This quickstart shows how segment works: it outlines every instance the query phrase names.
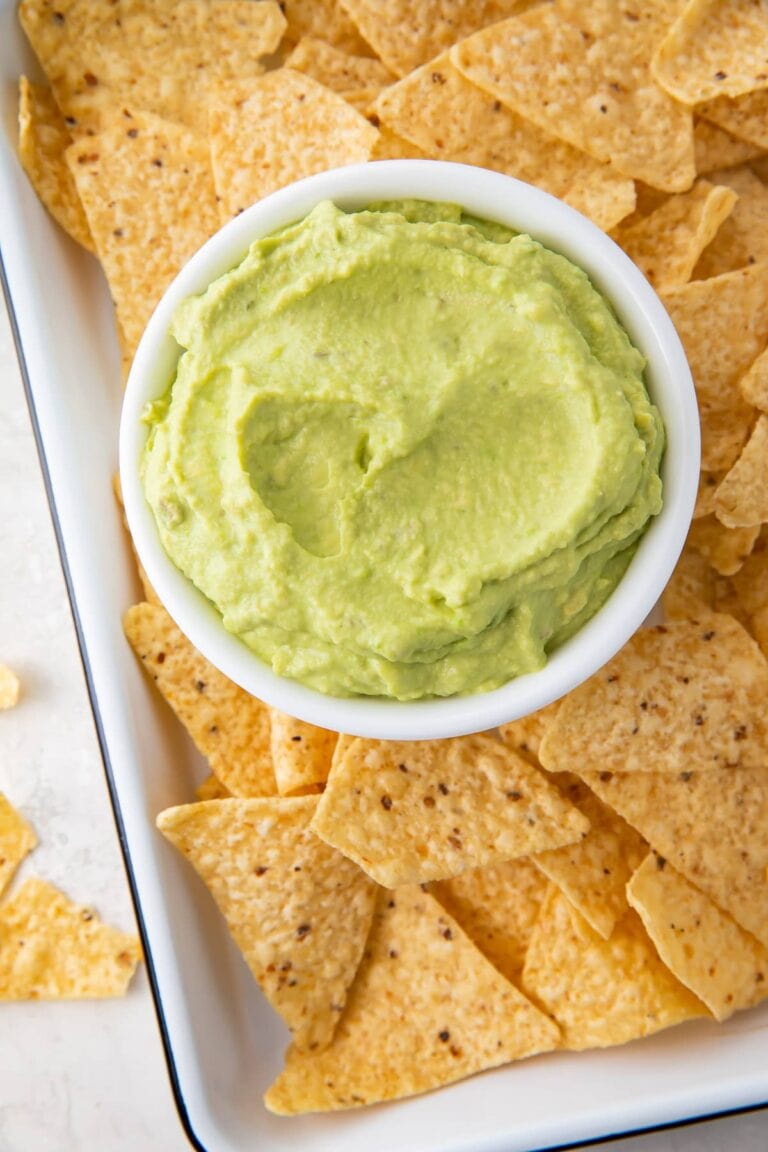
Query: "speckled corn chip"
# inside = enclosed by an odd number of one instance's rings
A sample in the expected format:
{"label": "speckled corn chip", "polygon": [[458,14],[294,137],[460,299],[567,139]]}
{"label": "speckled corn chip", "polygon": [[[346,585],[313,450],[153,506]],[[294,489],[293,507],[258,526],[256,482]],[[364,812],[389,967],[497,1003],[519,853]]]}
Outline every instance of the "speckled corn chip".
{"label": "speckled corn chip", "polygon": [[324,40],[313,37],[305,37],[300,40],[285,62],[287,67],[305,74],[334,91],[345,93],[351,90],[389,85],[395,77],[380,61],[369,56],[352,56],[332,46]]}
{"label": "speckled corn chip", "polygon": [[765,349],[754,361],[741,379],[739,385],[742,395],[747,403],[768,412],[768,349]]}
{"label": "speckled corn chip", "polygon": [[729,528],[751,527],[768,521],[768,415],[762,415],[758,420],[739,458],[718,487],[715,499],[715,512],[719,520]]}
{"label": "speckled corn chip", "polygon": [[694,145],[696,170],[698,175],[707,175],[717,170],[726,169],[749,162],[763,154],[762,147],[741,139],[715,124],[703,119],[697,119],[694,125]]}
{"label": "speckled corn chip", "polygon": [[278,794],[287,796],[318,792],[327,779],[339,734],[296,719],[270,707],[271,739],[271,753]]}
{"label": "speckled corn chip", "polygon": [[373,55],[373,51],[368,43],[364,40],[356,26],[344,10],[338,0],[283,0],[282,5],[287,22],[286,40],[294,44],[306,37],[320,38],[340,51],[354,55]]}
{"label": "speckled corn chip", "polygon": [[37,837],[33,829],[22,816],[10,803],[4,795],[0,792],[0,896],[7,887],[21,862],[37,843]]}
{"label": "speckled corn chip", "polygon": [[[744,146],[750,146],[763,151],[768,150],[768,90],[759,90],[736,98],[720,97],[702,104],[697,112],[722,130],[730,133],[733,139],[741,141]],[[739,164],[739,159],[732,159],[729,164]],[[728,162],[724,162],[721,167],[728,166]]]}
{"label": "speckled corn chip", "polygon": [[727,528],[714,514],[695,521],[692,525],[687,542],[689,546],[699,552],[721,576],[732,576],[738,573],[751,553],[760,531],[759,525],[749,527]]}
{"label": "speckled corn chip", "polygon": [[693,272],[694,279],[705,279],[716,276],[768,259],[768,190],[759,178],[746,166],[723,172],[712,172],[711,179],[730,188],[738,197],[733,209],[717,234],[702,253]]}
{"label": "speckled corn chip", "polygon": [[556,702],[517,720],[509,722],[499,727],[499,731],[503,741],[511,747],[519,754],[534,764],[538,764],[538,756],[539,746],[545,732],[555,716],[560,702]]}
{"label": "speckled corn chip", "polygon": [[665,620],[672,620],[698,618],[703,612],[713,609],[715,604],[716,574],[706,557],[690,547],[686,547],[680,557],[671,578],[664,591],[662,598]]}
{"label": "speckled corn chip", "polygon": [[651,68],[655,79],[675,98],[691,106],[720,95],[737,96],[745,92],[768,87],[768,15],[763,4],[750,0],[689,0],[670,28],[654,54]]}

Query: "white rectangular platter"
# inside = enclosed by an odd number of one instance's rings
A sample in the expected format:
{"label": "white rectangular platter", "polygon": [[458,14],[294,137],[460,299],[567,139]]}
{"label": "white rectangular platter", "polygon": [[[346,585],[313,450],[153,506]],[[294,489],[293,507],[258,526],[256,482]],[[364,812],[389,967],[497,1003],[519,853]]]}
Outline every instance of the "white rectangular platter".
{"label": "white rectangular platter", "polygon": [[121,632],[121,613],[140,595],[112,490],[122,389],[108,291],[95,260],[78,249],[49,219],[26,182],[15,155],[18,73],[37,73],[9,0],[0,0],[0,58],[2,117],[0,140],[0,237],[6,289],[104,759],[106,775],[141,928],[163,1042],[180,1117],[193,1144],[209,1152],[433,1152],[518,1152],[559,1146],[765,1104],[768,1100],[768,1004],[720,1026],[699,1021],[624,1048],[580,1054],[554,1054],[489,1073],[423,1098],[347,1114],[281,1120],[266,1113],[260,1098],[279,1068],[288,1034],[263,1001],[201,884],[154,829],[154,815],[166,805],[188,801],[205,767],[143,678]]}

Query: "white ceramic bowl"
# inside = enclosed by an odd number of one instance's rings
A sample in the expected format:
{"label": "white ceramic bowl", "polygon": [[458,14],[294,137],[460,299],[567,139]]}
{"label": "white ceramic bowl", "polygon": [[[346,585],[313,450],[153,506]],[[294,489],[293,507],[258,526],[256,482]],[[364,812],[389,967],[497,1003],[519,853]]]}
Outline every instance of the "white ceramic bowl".
{"label": "white ceramic bowl", "polygon": [[[546,193],[506,176],[474,167],[434,161],[384,161],[332,170],[297,182],[255,204],[216,233],[184,267],[160,301],[140,343],[128,381],[120,430],[120,471],[126,515],[138,554],[166,609],[189,639],[214,665],[249,692],[281,710],[320,726],[362,736],[395,739],[423,739],[454,736],[487,729],[530,713],[559,698],[595,672],[617,652],[651,612],[671,574],[687,533],[696,497],[700,455],[699,419],[694,388],[683,349],[666,311],[643,275],[611,240],[586,218]],[[226,631],[215,608],[165,555],[139,479],[139,463],[149,430],[139,419],[146,402],[166,392],[180,351],[169,333],[171,317],[180,301],[204,290],[213,280],[240,262],[253,240],[305,216],[320,200],[331,199],[344,209],[362,208],[372,201],[404,198],[458,203],[473,214],[524,231],[582,267],[610,301],[631,338],[647,359],[647,384],[666,426],[667,446],[663,462],[664,506],[642,539],[629,569],[607,603],[579,632],[552,655],[543,669],[517,678],[496,690],[475,695],[401,703],[379,698],[336,698],[277,675],[237,638]]]}

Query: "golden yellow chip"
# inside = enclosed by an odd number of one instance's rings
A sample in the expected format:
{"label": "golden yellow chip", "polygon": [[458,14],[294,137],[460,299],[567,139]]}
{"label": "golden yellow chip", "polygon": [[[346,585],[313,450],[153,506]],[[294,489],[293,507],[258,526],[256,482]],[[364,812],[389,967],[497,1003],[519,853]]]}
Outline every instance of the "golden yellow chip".
{"label": "golden yellow chip", "polygon": [[748,404],[753,405],[763,411],[768,411],[768,349],[765,349],[754,361],[740,381],[740,389],[744,398]]}
{"label": "golden yellow chip", "polygon": [[582,839],[590,824],[539,771],[494,738],[481,735],[442,741],[410,742],[355,740],[331,773],[312,825],[317,834],[355,861],[379,883],[387,887],[448,878],[469,869],[485,866]]}
{"label": "golden yellow chip", "polygon": [[29,82],[23,75],[20,79],[19,110],[19,157],[23,167],[42,203],[57,222],[74,240],[89,251],[93,251],[93,242],[83,208],[71,173],[65,159],[65,152],[73,141],[49,88]]}
{"label": "golden yellow chip", "polygon": [[374,108],[381,123],[431,156],[494,169],[536,185],[568,202],[604,228],[611,228],[633,210],[635,202],[634,184],[603,164],[546,133],[514,113],[458,73],[446,53],[383,91]]}
{"label": "golden yellow chip", "polygon": [[719,520],[729,528],[743,528],[752,527],[768,521],[768,415],[762,415],[758,420],[740,456],[718,487],[715,499],[715,511]]}
{"label": "golden yellow chip", "polygon": [[704,556],[691,547],[685,547],[672,576],[663,593],[662,602],[666,621],[695,618],[715,607],[716,581],[716,573]]}
{"label": "golden yellow chip", "polygon": [[586,771],[580,773],[590,788],[642,834],[652,848],[768,948],[768,777],[764,766],[755,769],[670,773],[618,773]]}
{"label": "golden yellow chip", "polygon": [[563,1046],[572,1050],[618,1045],[654,1033],[689,1019],[708,1015],[704,1005],[675,979],[660,959],[636,914],[629,908],[607,941],[597,934],[553,885],[544,903],[530,943],[523,972],[522,987],[530,998],[557,1021],[563,1035]]}
{"label": "golden yellow chip", "polygon": [[283,0],[281,5],[287,21],[286,39],[293,44],[306,37],[320,38],[342,52],[354,55],[374,55],[370,45],[364,40],[356,26],[344,10],[338,0]]}
{"label": "golden yellow chip", "polygon": [[733,576],[732,583],[738,599],[746,613],[754,615],[768,604],[768,527],[763,526],[752,552],[737,574]]}
{"label": "golden yellow chip", "polygon": [[[395,159],[424,159],[429,158],[425,152],[415,144],[382,126],[369,158],[373,161]],[[375,112],[372,121],[375,124],[378,118]]]}
{"label": "golden yellow chip", "polygon": [[438,900],[480,950],[506,978],[514,982],[519,980],[529,942],[547,886],[547,879],[529,859],[518,859],[495,866],[467,871],[454,878],[437,882],[430,887],[431,894]]}
{"label": "golden yellow chip", "polygon": [[763,765],[768,759],[768,719],[764,705],[768,695],[768,664],[751,638],[732,617],[712,613],[701,618],[641,629],[607,665],[564,699],[540,746],[540,760],[547,770],[580,772],[594,768],[618,773],[677,772],[730,767]]}
{"label": "golden yellow chip", "polygon": [[610,937],[616,924],[625,914],[627,907],[625,891],[626,883],[647,852],[647,846],[640,835],[619,816],[604,804],[576,777],[565,780],[558,776],[556,781],[566,796],[590,821],[590,831],[580,843],[533,855],[532,860],[545,876],[554,883],[596,932],[606,940]]}
{"label": "golden yellow chip", "polygon": [[641,220],[615,231],[614,238],[657,289],[671,289],[687,283],[702,252],[712,240],[723,222],[732,211],[738,197],[732,189],[699,180],[689,192],[669,198],[663,205]]}
{"label": "golden yellow chip", "polygon": [[[701,105],[697,112],[722,130],[728,132],[732,138],[741,141],[744,146],[748,146],[761,151],[768,150],[768,93],[764,90],[757,90],[735,98],[718,97]],[[735,159],[729,162],[735,164],[743,161]],[[730,166],[725,162],[722,167]]]}
{"label": "golden yellow chip", "polygon": [[509,722],[500,726],[499,731],[503,741],[511,747],[518,753],[537,765],[539,746],[545,732],[556,714],[560,701],[556,702],[517,720]]}
{"label": "golden yellow chip", "polygon": [[692,114],[653,82],[648,71],[651,53],[674,15],[674,3],[658,2],[646,7],[642,19],[634,20],[624,6],[563,0],[557,6],[543,5],[470,37],[452,48],[451,59],[465,76],[544,130],[607,163],[626,176],[670,192],[687,191],[695,176]]}
{"label": "golden yellow chip", "polygon": [[331,1046],[318,1055],[289,1048],[285,1068],[264,1096],[267,1108],[281,1115],[352,1108],[423,1093],[488,1068],[555,1048],[559,1041],[558,1029],[491,965],[437,901],[418,887],[407,887],[380,895],[365,955]]}
{"label": "golden yellow chip", "polygon": [[716,571],[724,576],[731,576],[738,573],[751,553],[760,531],[759,525],[751,527],[727,528],[714,514],[695,521],[692,526],[686,544],[701,554]]}
{"label": "golden yellow chip", "polygon": [[270,749],[270,723],[268,708],[218,671],[185,638],[162,606],[143,603],[129,609],[124,618],[125,633],[146,670],[181,721],[221,782],[237,797],[274,796],[276,787]]}
{"label": "golden yellow chip", "polygon": [[274,1009],[284,1018],[298,1047],[316,1049],[328,1045],[341,1015],[348,990],[360,962],[373,915],[376,888],[358,868],[314,836],[309,825],[317,803],[314,797],[293,798],[225,799],[170,808],[158,814],[157,827],[191,863],[209,889],[249,967]]}
{"label": "golden yellow chip", "polygon": [[728,171],[711,173],[711,179],[729,187],[738,197],[738,201],[717,235],[703,252],[694,271],[695,279],[705,279],[725,273],[768,258],[768,190],[759,178],[746,166]]}
{"label": "golden yellow chip", "polygon": [[16,706],[18,702],[20,694],[20,682],[18,676],[11,669],[4,665],[0,664],[0,710],[7,710]]}
{"label": "golden yellow chip", "polygon": [[693,515],[694,520],[701,519],[714,513],[716,492],[719,485],[726,474],[722,471],[712,472],[702,471],[700,475],[696,503]]}
{"label": "golden yellow chip", "polygon": [[220,780],[212,772],[195,790],[195,797],[199,802],[226,799],[232,798],[232,794]]}
{"label": "golden yellow chip", "polygon": [[287,68],[307,74],[317,82],[335,91],[343,93],[366,88],[380,87],[392,83],[394,76],[380,61],[369,56],[353,56],[334,47],[324,40],[312,37],[305,37],[300,40],[285,62]]}
{"label": "golden yellow chip", "polygon": [[258,199],[295,180],[327,169],[368,160],[377,138],[377,130],[341,96],[299,72],[284,67],[248,84],[222,86],[215,91],[209,109],[209,124],[212,162],[222,221],[238,214]]}
{"label": "golden yellow chip", "polygon": [[715,171],[729,168],[747,163],[763,155],[763,148],[742,139],[705,119],[697,119],[694,124],[694,149],[696,170],[698,175],[707,175]]}
{"label": "golden yellow chip", "polygon": [[271,739],[271,754],[278,793],[285,796],[298,795],[320,791],[328,777],[332,759],[338,740],[338,734],[296,719],[270,707]]}
{"label": "golden yellow chip", "polygon": [[124,995],[141,956],[141,948],[137,937],[123,933],[101,922],[92,910],[73,903],[54,887],[38,879],[28,879],[0,908],[0,1000],[104,998]]}
{"label": "golden yellow chip", "polygon": [[655,52],[651,65],[653,76],[672,96],[686,104],[694,105],[721,95],[735,96],[754,90],[768,87],[768,16],[763,5],[752,0],[688,0]]}
{"label": "golden yellow chip", "polygon": [[21,862],[37,843],[37,837],[33,829],[22,816],[10,803],[4,795],[0,792],[0,896],[7,887]]}
{"label": "golden yellow chip", "polygon": [[129,350],[134,351],[154,307],[180,268],[219,226],[208,145],[182,127],[153,117],[121,113],[101,134],[71,145],[66,154],[89,224],[98,255],[105,272]]}
{"label": "golden yellow chip", "polygon": [[755,613],[752,618],[751,623],[753,633],[757,642],[764,654],[768,659],[768,604]]}
{"label": "golden yellow chip", "polygon": [[651,853],[633,876],[627,888],[627,899],[639,915],[662,960],[675,976],[705,1004],[717,1020],[727,1019],[735,1011],[755,1005],[768,997],[768,950],[667,863],[664,858]]}

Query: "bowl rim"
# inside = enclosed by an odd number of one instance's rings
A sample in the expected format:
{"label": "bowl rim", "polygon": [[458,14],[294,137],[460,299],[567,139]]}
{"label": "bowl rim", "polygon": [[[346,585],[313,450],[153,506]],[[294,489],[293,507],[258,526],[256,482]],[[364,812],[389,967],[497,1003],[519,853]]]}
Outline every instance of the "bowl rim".
{"label": "bowl rim", "polygon": [[[652,612],[677,562],[691,521],[697,493],[700,456],[700,431],[695,389],[682,344],[659,297],[637,267],[609,236],[576,210],[542,190],[504,174],[453,162],[429,160],[388,160],[348,166],[304,178],[258,201],[215,233],[181,269],[155,308],[140,342],[128,378],[120,422],[119,467],[125,515],[137,554],[151,583],[174,622],[206,659],[242,688],[277,709],[318,726],[361,737],[408,740],[446,738],[486,730],[527,715],[562,697],[608,662]],[[379,200],[417,199],[458,204],[470,213],[524,231],[583,268],[612,305],[633,342],[647,358],[646,383],[667,429],[663,463],[664,505],[647,530],[622,580],[597,614],[553,654],[542,669],[518,677],[493,690],[476,694],[402,702],[378,697],[334,697],[278,675],[237,637],[225,630],[218,611],[166,555],[139,478],[139,463],[149,430],[140,417],[146,403],[166,391],[180,350],[168,331],[174,310],[183,299],[202,292],[214,279],[237,265],[255,240],[303,217],[325,198],[351,210]]]}

